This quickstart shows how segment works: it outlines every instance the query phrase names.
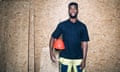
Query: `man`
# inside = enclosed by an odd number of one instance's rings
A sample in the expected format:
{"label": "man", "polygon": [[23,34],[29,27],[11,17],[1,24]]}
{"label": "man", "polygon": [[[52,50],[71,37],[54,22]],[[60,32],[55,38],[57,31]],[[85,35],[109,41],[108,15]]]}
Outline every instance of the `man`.
{"label": "man", "polygon": [[53,62],[57,62],[54,51],[53,50],[53,44],[54,40],[59,38],[61,34],[65,45],[65,49],[61,51],[60,52],[59,60],[60,62],[60,71],[63,72],[73,72],[71,71],[78,72],[83,72],[86,65],[86,61],[88,46],[89,37],[86,25],[81,22],[77,19],[78,11],[78,4],[76,2],[72,2],[68,5],[69,11],[68,9],[69,15],[69,19],[65,21],[59,23],[57,27],[53,33],[52,34],[49,45],[50,47],[50,57]]}

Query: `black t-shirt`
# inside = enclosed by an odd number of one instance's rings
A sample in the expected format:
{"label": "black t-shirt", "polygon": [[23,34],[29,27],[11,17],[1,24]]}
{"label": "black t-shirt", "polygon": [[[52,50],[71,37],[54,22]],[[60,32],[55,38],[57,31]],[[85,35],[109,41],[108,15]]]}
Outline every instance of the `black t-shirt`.
{"label": "black t-shirt", "polygon": [[76,23],[72,23],[69,19],[67,20],[62,22],[58,24],[58,25],[55,30],[52,34],[52,37],[55,38],[59,38],[59,37],[62,33],[62,37],[65,45],[65,49],[61,51],[60,52],[60,57],[62,57],[70,59],[79,59],[83,58],[83,52],[81,46],[81,42],[84,41],[89,41],[89,37],[88,32],[86,25],[81,22],[78,20],[77,19]]}

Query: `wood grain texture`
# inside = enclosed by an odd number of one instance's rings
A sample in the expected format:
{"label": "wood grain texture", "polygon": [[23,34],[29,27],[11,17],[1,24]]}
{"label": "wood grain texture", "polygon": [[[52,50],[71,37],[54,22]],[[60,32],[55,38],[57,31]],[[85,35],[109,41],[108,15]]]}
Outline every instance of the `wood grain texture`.
{"label": "wood grain texture", "polygon": [[[47,0],[41,1],[43,0],[39,0],[35,1],[35,37],[36,54],[36,60],[37,72],[39,72],[40,67],[38,67],[40,63],[37,62],[45,58],[46,60],[50,57],[45,57],[44,54],[41,54],[41,48],[46,48],[48,47],[49,39],[51,35],[51,34],[54,30],[59,22],[60,22],[67,19],[68,17],[68,10],[67,6],[69,2],[74,1],[79,3],[79,14],[78,18],[84,23],[87,25],[89,32],[90,38],[88,54],[87,63],[87,72],[120,72],[120,58],[119,54],[120,48],[120,1],[118,0],[78,0]],[[45,72],[44,67],[46,68],[46,66],[44,66],[40,69],[44,70],[40,72]],[[47,68],[46,71],[49,71],[52,67],[51,68]],[[48,63],[49,65],[49,62]]]}

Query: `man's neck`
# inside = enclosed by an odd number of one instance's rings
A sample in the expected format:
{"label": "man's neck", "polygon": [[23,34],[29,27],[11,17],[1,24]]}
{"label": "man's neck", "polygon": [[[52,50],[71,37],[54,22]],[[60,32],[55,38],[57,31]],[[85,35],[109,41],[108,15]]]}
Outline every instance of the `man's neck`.
{"label": "man's neck", "polygon": [[70,18],[70,20],[72,23],[76,23],[77,19],[78,18]]}

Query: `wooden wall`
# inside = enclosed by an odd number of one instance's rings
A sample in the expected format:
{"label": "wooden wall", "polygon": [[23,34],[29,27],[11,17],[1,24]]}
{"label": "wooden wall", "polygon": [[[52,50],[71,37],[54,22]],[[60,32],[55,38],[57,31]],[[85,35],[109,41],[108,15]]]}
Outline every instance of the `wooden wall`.
{"label": "wooden wall", "polygon": [[51,34],[54,30],[59,22],[60,22],[67,19],[68,17],[68,3],[72,1],[78,2],[79,4],[79,14],[78,18],[87,25],[89,32],[90,38],[88,54],[87,61],[87,72],[120,72],[120,58],[119,54],[120,50],[120,1],[118,0],[66,0],[16,0],[0,0],[0,72],[48,72],[52,71],[51,72],[55,71],[58,72],[58,69],[56,65],[52,63],[51,62],[49,58],[49,52],[48,45]]}

